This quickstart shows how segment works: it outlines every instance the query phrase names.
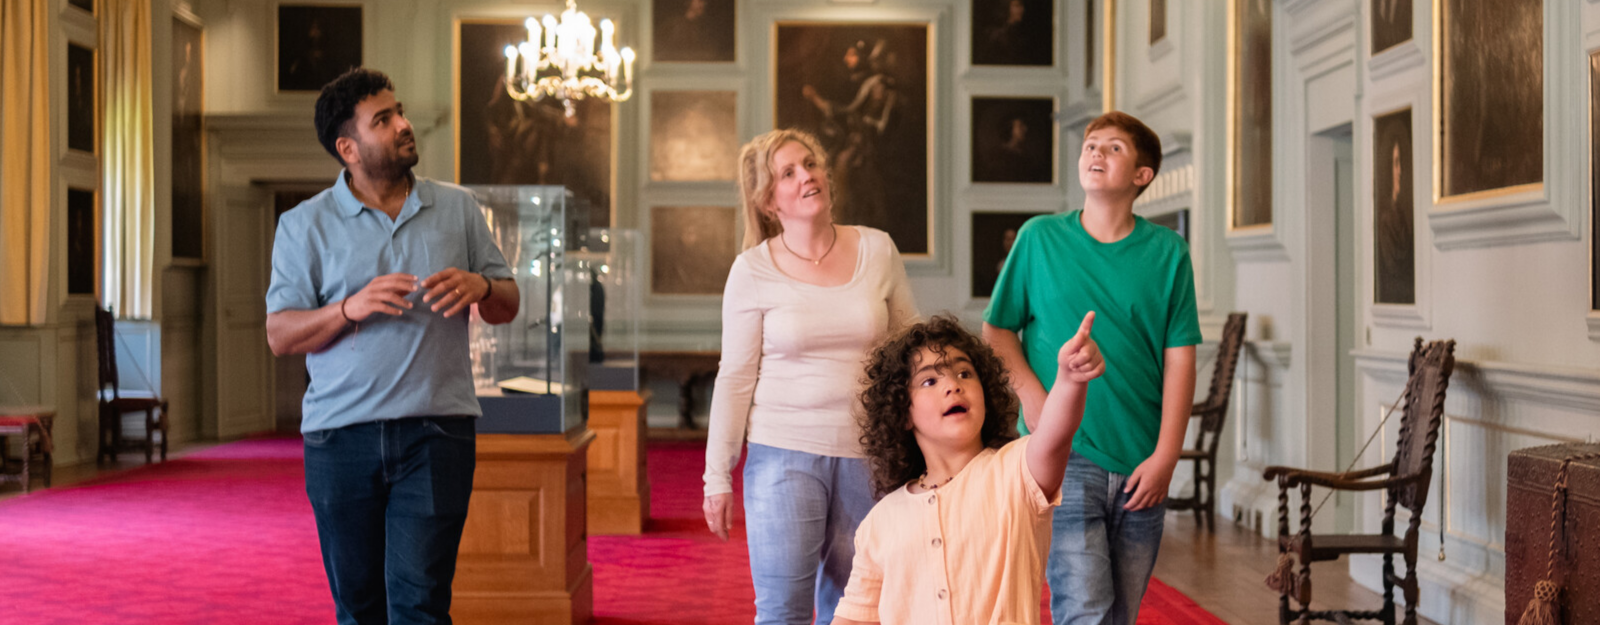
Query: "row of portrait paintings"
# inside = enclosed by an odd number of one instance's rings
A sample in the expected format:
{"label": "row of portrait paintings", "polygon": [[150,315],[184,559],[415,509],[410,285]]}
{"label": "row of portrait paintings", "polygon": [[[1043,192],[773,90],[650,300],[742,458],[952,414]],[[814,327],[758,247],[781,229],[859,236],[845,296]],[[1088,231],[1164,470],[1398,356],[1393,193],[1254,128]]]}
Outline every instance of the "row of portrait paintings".
{"label": "row of portrait paintings", "polygon": [[[1054,0],[971,0],[972,65],[1017,66],[1051,66],[1054,62]],[[735,0],[655,0],[652,4],[652,59],[658,62],[732,62],[736,61],[737,9]]]}

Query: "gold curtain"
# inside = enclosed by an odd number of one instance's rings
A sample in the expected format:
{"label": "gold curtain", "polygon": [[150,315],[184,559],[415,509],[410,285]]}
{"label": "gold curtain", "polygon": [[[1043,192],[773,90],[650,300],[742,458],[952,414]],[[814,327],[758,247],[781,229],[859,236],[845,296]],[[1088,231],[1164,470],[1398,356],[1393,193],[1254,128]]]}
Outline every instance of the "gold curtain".
{"label": "gold curtain", "polygon": [[52,160],[50,151],[49,4],[48,0],[5,0],[0,3],[0,93],[8,94],[0,108],[0,325],[44,324],[46,320],[49,280]]}
{"label": "gold curtain", "polygon": [[119,317],[148,319],[153,315],[154,235],[153,114],[151,0],[102,0],[103,16],[100,23],[105,95],[103,170],[104,223],[104,304],[113,307]]}

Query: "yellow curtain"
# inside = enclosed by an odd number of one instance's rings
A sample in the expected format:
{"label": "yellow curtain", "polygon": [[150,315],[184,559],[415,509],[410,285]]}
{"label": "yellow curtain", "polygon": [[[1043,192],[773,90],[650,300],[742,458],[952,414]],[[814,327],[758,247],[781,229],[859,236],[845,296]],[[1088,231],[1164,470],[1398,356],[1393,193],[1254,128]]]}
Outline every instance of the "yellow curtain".
{"label": "yellow curtain", "polygon": [[151,0],[102,0],[103,15],[100,22],[105,96],[103,171],[104,225],[104,301],[123,318],[149,318],[153,315],[154,207]]}
{"label": "yellow curtain", "polygon": [[49,290],[49,242],[51,207],[50,103],[48,15],[48,0],[5,0],[0,3],[0,93],[8,94],[0,108],[0,325],[44,324]]}

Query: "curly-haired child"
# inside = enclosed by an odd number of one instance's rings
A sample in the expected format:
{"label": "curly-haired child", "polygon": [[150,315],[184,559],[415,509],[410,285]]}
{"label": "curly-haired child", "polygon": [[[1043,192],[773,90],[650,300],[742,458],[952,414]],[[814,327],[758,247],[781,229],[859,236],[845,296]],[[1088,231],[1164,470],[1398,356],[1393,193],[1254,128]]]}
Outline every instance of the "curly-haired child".
{"label": "curly-haired child", "polygon": [[953,319],[941,316],[910,327],[878,347],[869,358],[863,394],[862,446],[872,468],[875,492],[884,496],[858,527],[853,571],[832,623],[839,625],[866,622],[920,624],[1038,623],[1044,570],[1051,532],[1051,511],[1059,502],[1064,466],[1083,412],[1087,383],[1104,372],[1104,363],[1090,335],[1094,314],[1085,315],[1077,334],[1062,347],[1058,356],[1058,382],[1046,398],[1036,430],[1018,439],[1015,427],[1019,407],[1002,362],[988,346]]}

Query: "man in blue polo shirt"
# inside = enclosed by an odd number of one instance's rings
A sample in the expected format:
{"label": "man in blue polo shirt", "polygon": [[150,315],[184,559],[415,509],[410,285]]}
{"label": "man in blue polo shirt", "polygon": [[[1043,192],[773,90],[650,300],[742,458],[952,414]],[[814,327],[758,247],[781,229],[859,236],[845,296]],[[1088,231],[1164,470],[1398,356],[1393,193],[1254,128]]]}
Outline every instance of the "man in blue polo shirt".
{"label": "man in blue polo shirt", "polygon": [[410,171],[418,161],[415,137],[388,77],[359,67],[325,85],[316,103],[315,123],[319,141],[345,168],[333,186],[283,215],[275,238],[266,330],[274,354],[305,354],[311,381],[302,406],[306,480],[339,623],[450,623],[451,585],[475,470],[475,417],[482,415],[471,382],[467,319],[470,305],[489,323],[509,323],[518,312],[519,290],[474,198],[462,187],[414,177]]}

